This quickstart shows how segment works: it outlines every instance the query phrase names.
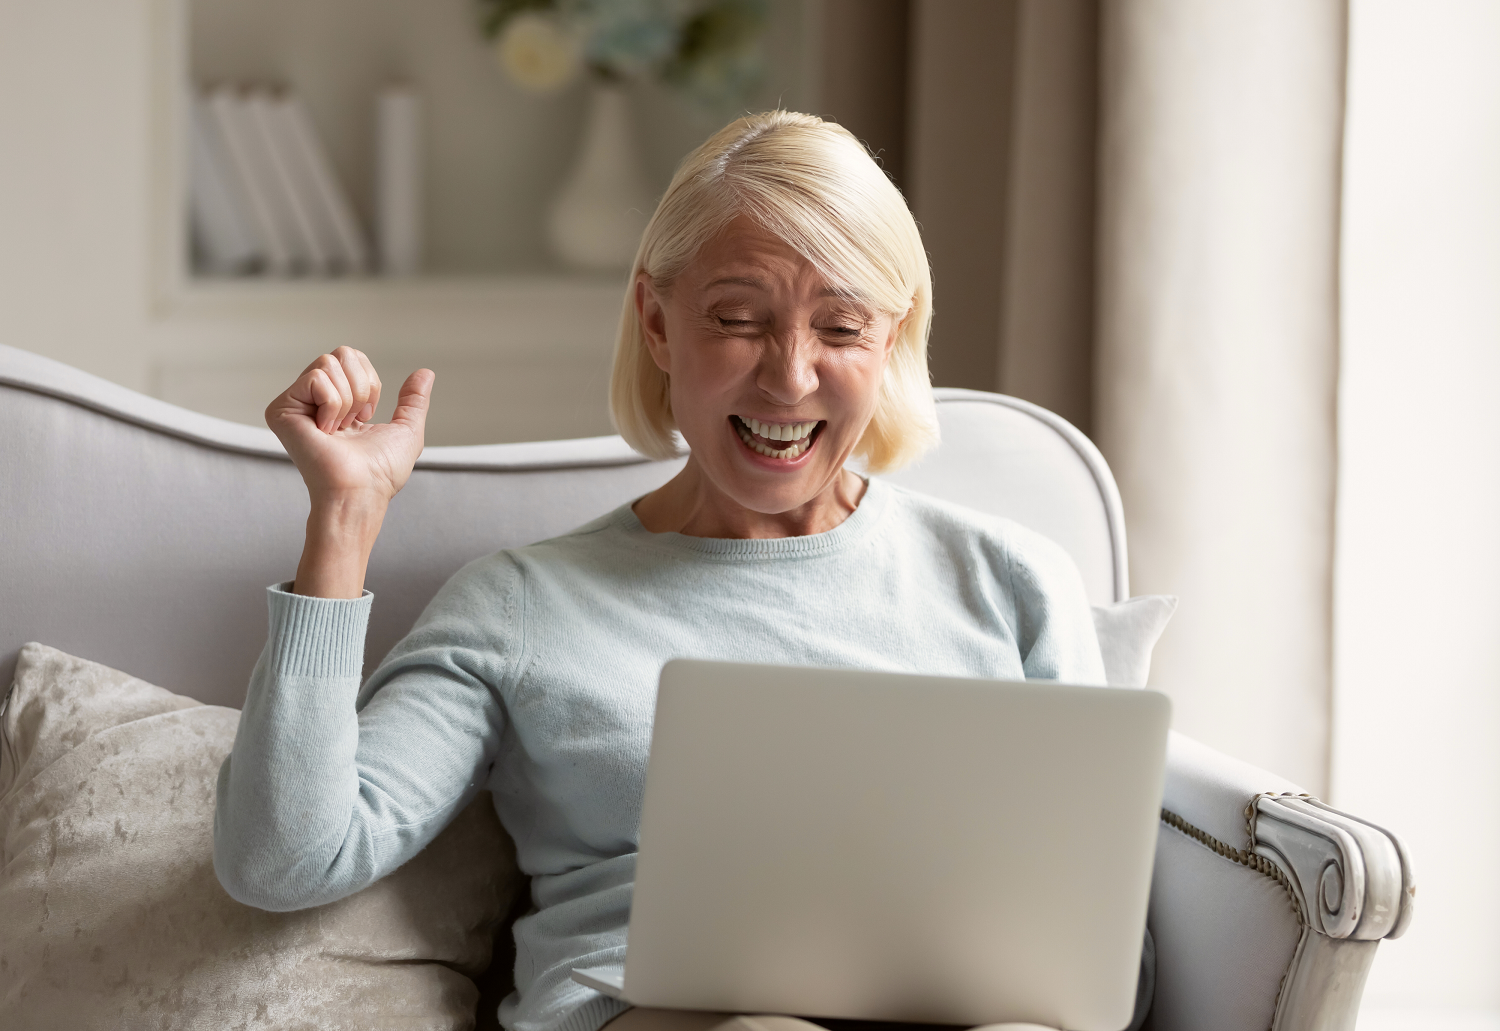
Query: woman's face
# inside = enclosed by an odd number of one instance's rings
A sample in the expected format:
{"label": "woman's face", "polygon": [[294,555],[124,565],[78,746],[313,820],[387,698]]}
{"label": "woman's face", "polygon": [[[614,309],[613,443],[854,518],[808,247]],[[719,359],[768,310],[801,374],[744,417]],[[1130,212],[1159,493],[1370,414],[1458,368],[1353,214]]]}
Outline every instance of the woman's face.
{"label": "woman's face", "polygon": [[884,370],[898,327],[897,319],[835,292],[811,263],[780,239],[742,216],[706,246],[664,295],[644,274],[636,284],[636,301],[653,359],[669,376],[672,412],[699,468],[718,493],[754,512],[775,516],[809,504],[834,485],[874,413]]}

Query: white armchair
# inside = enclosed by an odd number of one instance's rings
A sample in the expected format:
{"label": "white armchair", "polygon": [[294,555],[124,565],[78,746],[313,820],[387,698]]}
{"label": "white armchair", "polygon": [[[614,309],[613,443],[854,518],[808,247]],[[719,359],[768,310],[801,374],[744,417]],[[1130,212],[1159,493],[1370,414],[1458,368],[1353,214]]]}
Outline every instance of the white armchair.
{"label": "white armchair", "polygon": [[[238,706],[265,633],[263,586],[285,576],[299,549],[306,503],[301,481],[271,433],[178,409],[29,353],[0,346],[0,684],[9,684],[20,645],[37,640],[219,705]],[[1175,734],[1171,744],[1149,919],[1157,950],[1155,1031],[1304,1031],[1352,1028],[1365,977],[1380,939],[1400,936],[1412,918],[1411,868],[1399,840],[1380,828],[1323,805],[1284,780]],[[664,481],[678,465],[642,460],[615,437],[574,441],[428,449],[390,514],[368,578],[377,598],[366,656],[382,656],[446,578],[470,557],[562,532]],[[1124,524],[1115,481],[1095,448],[1070,425],[1031,404],[992,394],[940,389],[943,445],[919,465],[892,478],[917,489],[1015,519],[1057,540],[1074,556],[1096,605],[1128,597]],[[494,979],[509,977],[501,959]]]}

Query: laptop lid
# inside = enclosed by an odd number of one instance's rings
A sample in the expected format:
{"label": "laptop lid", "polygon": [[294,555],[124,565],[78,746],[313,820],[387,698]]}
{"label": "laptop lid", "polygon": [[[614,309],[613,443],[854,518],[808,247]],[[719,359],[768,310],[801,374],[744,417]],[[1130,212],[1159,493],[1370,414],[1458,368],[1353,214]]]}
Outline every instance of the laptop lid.
{"label": "laptop lid", "polygon": [[974,1025],[1023,1020],[1076,1031],[1118,1031],[1132,1016],[1160,807],[1170,706],[1165,696],[1150,691],[678,660],[663,669],[643,803],[640,844],[622,995],[639,1006]]}

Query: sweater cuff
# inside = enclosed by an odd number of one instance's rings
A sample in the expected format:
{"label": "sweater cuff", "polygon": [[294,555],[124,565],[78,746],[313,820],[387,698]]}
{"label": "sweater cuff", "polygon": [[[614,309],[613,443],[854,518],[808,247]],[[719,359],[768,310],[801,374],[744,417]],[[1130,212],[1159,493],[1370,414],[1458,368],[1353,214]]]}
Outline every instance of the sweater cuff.
{"label": "sweater cuff", "polygon": [[291,593],[292,582],[268,586],[269,632],[267,655],[271,669],[285,677],[344,678],[360,679],[363,667],[365,636],[373,595],[367,589],[359,599],[333,599],[309,597]]}
{"label": "sweater cuff", "polygon": [[557,1024],[556,1031],[599,1031],[606,1023],[632,1007],[621,1000],[598,994],[572,1011]]}

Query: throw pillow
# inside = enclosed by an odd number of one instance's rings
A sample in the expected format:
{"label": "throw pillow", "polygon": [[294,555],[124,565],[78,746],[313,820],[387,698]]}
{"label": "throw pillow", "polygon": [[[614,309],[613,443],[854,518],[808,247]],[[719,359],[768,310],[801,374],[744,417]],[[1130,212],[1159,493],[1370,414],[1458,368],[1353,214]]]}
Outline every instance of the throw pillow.
{"label": "throw pillow", "polygon": [[1109,686],[1144,687],[1147,683],[1152,652],[1156,643],[1177,606],[1177,598],[1169,595],[1144,595],[1107,606],[1093,606],[1093,617],[1106,672],[1106,681]]}
{"label": "throw pillow", "polygon": [[489,964],[492,939],[521,882],[488,794],[482,794],[414,860],[362,892],[328,906],[284,915],[255,910],[229,898],[211,868],[216,774],[234,739],[237,711],[201,704],[113,670],[34,643],[23,648],[0,728],[0,1012],[7,1027],[45,1029],[393,1028],[450,1029],[473,1028],[478,991],[473,981]]}

